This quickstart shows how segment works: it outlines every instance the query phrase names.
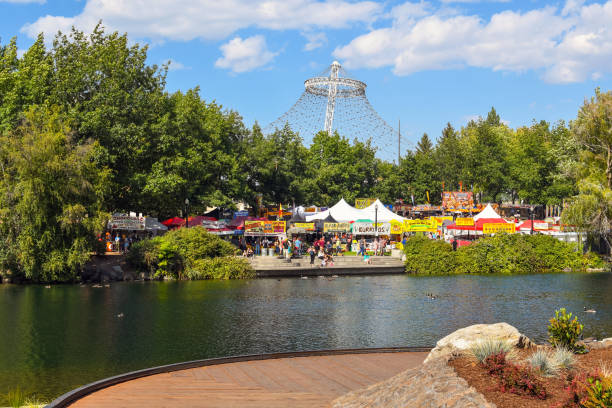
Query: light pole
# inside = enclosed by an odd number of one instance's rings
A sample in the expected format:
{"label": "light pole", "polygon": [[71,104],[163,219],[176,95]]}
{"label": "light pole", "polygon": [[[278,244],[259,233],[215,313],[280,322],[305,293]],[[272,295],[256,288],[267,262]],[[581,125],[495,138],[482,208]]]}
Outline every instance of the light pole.
{"label": "light pole", "polygon": [[189,226],[188,214],[189,210],[189,200],[187,197],[184,202],[185,204],[185,216],[186,228],[190,227]]}
{"label": "light pole", "polygon": [[377,220],[378,204],[375,204],[375,241],[378,242],[378,231]]}

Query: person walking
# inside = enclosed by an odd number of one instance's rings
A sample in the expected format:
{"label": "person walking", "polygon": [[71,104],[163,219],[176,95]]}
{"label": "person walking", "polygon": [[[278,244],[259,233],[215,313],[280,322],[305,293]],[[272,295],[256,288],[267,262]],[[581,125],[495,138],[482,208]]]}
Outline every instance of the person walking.
{"label": "person walking", "polygon": [[359,254],[360,255],[364,256],[366,252],[365,250],[366,246],[365,243],[365,239],[363,238],[362,237],[359,243],[359,249],[360,247]]}
{"label": "person walking", "polygon": [[308,250],[308,252],[310,256],[310,264],[313,265],[314,265],[314,261],[316,256],[316,251],[314,247],[312,245]]}
{"label": "person walking", "polygon": [[295,241],[296,255],[299,257],[301,257],[301,247],[302,243],[299,237],[297,237],[297,239]]}
{"label": "person walking", "polygon": [[257,255],[257,256],[261,255],[261,238],[258,238],[255,245],[255,255]]}

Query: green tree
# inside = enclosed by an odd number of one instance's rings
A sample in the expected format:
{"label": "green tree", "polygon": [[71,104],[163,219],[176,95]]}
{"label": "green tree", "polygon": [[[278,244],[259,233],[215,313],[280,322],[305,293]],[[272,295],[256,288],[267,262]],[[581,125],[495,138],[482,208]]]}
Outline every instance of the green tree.
{"label": "green tree", "polygon": [[307,175],[303,182],[306,202],[321,205],[331,205],[336,203],[339,199],[344,198],[348,203],[353,202],[355,198],[371,196],[374,192],[374,188],[378,180],[375,154],[376,150],[371,146],[370,142],[363,143],[356,140],[351,144],[349,140],[341,136],[336,132],[331,135],[322,131],[315,135],[307,156]]}
{"label": "green tree", "polygon": [[448,122],[447,126],[443,129],[442,134],[436,145],[435,152],[435,160],[438,166],[440,180],[445,183],[445,188],[449,190],[458,188],[462,171],[464,160],[464,156],[457,132]]}
{"label": "green tree", "polygon": [[89,258],[90,254],[96,247],[96,235],[101,233],[108,215],[101,211],[103,201],[107,198],[109,172],[96,166],[93,161],[95,143],[77,145],[64,117],[55,109],[51,110],[32,107],[25,114],[20,126],[0,138],[0,272],[4,277],[21,278],[36,282],[73,280]]}
{"label": "green tree", "polygon": [[578,142],[584,149],[592,153],[591,160],[602,161],[607,188],[612,188],[612,91],[602,93],[598,87],[595,91],[595,96],[585,102],[579,111],[577,119],[571,123],[571,128]]}

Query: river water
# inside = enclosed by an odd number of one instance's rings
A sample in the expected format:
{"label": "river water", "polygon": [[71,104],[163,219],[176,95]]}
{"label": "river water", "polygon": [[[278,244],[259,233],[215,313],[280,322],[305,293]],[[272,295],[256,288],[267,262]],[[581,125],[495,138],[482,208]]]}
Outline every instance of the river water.
{"label": "river water", "polygon": [[[556,308],[564,307],[577,313],[585,327],[584,336],[612,337],[612,274],[556,274],[501,276],[452,276],[418,277],[399,275],[387,276],[296,279],[270,279],[230,281],[115,283],[109,288],[60,284],[52,287],[0,285],[0,406],[6,405],[5,394],[11,389],[19,388],[48,400],[81,385],[109,376],[147,367],[196,359],[246,354],[322,349],[400,346],[433,346],[438,339],[461,327],[477,323],[509,322],[535,341],[545,341],[547,323]],[[584,306],[598,310],[595,314],[582,313]],[[438,298],[429,301],[425,293],[434,293]]]}

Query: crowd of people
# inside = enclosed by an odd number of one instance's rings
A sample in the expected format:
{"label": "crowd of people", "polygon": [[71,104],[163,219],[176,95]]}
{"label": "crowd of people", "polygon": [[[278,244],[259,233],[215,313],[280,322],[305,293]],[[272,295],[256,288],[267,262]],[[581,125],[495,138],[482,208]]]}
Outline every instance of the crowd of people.
{"label": "crowd of people", "polygon": [[311,265],[315,266],[315,262],[318,258],[321,267],[334,266],[334,256],[343,256],[348,253],[356,252],[358,256],[362,256],[365,263],[371,263],[371,255],[383,255],[387,249],[389,242],[385,237],[368,242],[364,237],[359,238],[353,237],[350,233],[340,235],[325,235],[305,241],[299,236],[292,238],[281,238],[269,239],[272,237],[242,237],[236,243],[244,257],[251,257],[261,255],[283,257],[289,262],[295,258],[300,258],[304,255],[309,256]]}

